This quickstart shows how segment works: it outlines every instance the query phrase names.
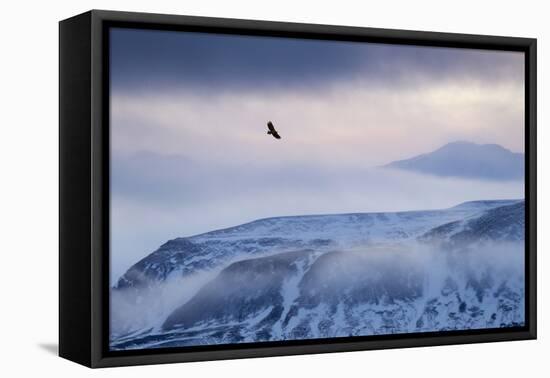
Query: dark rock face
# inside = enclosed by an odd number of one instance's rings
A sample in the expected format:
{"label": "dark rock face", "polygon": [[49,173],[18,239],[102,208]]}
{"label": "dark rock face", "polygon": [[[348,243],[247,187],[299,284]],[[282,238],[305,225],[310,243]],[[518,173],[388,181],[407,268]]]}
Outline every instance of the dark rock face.
{"label": "dark rock face", "polygon": [[204,253],[204,247],[196,244],[184,238],[180,238],[169,241],[164,244],[157,250],[131,267],[118,281],[116,288],[121,289],[135,288],[137,289],[145,287],[151,282],[155,282],[164,281],[173,270],[184,262],[187,258]]}
{"label": "dark rock face", "polygon": [[[215,321],[225,323],[233,321],[242,322],[252,315],[273,306],[272,318],[277,319],[282,311],[281,307],[283,300],[281,289],[284,280],[297,272],[296,264],[302,260],[307,259],[311,251],[304,251],[283,253],[272,256],[246,260],[234,263],[226,268],[211,282],[206,285],[188,302],[173,312],[162,325],[165,330],[177,327],[189,328],[197,323]],[[269,323],[269,314],[265,321]]]}
{"label": "dark rock face", "polygon": [[368,250],[363,252],[329,252],[319,257],[303,277],[299,284],[300,290],[300,296],[297,301],[297,305],[307,308],[313,308],[323,302],[332,305],[336,305],[341,301],[350,306],[367,303],[379,304],[383,301],[387,303],[394,303],[398,300],[408,300],[416,298],[422,293],[423,274],[413,266],[408,266],[404,261],[402,252],[380,257],[370,255]]}
{"label": "dark rock face", "polygon": [[471,243],[478,241],[519,241],[524,240],[525,234],[525,201],[512,205],[499,207],[495,209],[488,210],[487,213],[479,217],[468,221],[464,230],[451,236],[451,241],[456,244]]}
{"label": "dark rock face", "polygon": [[511,242],[524,240],[525,236],[525,201],[520,201],[514,204],[502,206],[487,210],[478,217],[459,221],[450,222],[434,228],[419,237],[419,241],[432,243],[436,242],[441,243],[447,248],[466,247],[470,246],[475,243],[494,242]]}

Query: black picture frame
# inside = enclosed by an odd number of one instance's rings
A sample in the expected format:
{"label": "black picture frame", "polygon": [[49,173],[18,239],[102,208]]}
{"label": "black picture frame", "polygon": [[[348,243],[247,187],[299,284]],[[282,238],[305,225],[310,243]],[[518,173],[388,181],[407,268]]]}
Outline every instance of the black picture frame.
{"label": "black picture frame", "polygon": [[[59,356],[90,367],[101,367],[303,354],[472,343],[536,339],[536,265],[536,39],[335,26],[152,14],[93,10],[62,21],[59,25],[59,125],[60,129],[59,196]],[[416,45],[515,51],[525,52],[525,121],[526,265],[526,326],[521,328],[459,331],[292,341],[217,346],[112,352],[108,349],[109,263],[109,113],[108,74],[109,62],[107,30],[113,26],[154,29],[196,31],[263,36],[274,36]]]}

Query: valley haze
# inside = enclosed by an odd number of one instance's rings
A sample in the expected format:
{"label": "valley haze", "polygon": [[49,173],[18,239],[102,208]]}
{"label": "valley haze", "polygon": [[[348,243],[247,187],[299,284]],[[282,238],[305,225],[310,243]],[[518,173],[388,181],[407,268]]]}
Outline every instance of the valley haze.
{"label": "valley haze", "polygon": [[[481,145],[465,142],[452,142],[431,153],[420,155],[419,167],[414,166],[418,158],[394,162],[381,167],[362,166],[357,164],[335,167],[328,165],[322,167],[306,162],[295,164],[274,162],[239,164],[223,161],[213,165],[178,155],[166,155],[142,152],[113,161],[113,195],[119,199],[112,204],[114,247],[121,252],[112,258],[111,280],[116,280],[131,265],[168,239],[228,227],[255,219],[275,216],[363,212],[441,209],[461,202],[488,198],[493,199],[524,198],[523,171],[523,154],[511,152],[497,145]],[[453,154],[443,154],[443,161],[439,163],[440,151],[451,149]],[[478,152],[474,160],[471,156],[472,147]],[[503,153],[505,157],[501,163],[498,159]],[[443,163],[451,167],[445,172]],[[150,223],[151,215],[157,219]],[[144,230],[136,234],[136,229]]]}

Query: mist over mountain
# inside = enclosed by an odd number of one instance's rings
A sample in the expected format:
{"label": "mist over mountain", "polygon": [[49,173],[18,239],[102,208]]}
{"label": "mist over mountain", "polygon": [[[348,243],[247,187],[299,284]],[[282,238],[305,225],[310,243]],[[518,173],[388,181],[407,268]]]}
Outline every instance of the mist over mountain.
{"label": "mist over mountain", "polygon": [[524,322],[524,272],[525,202],[521,200],[470,201],[447,209],[420,211],[294,216],[261,219],[233,227],[169,241],[130,268],[111,290],[111,347],[117,350],[215,344],[438,331],[522,326]]}
{"label": "mist over mountain", "polygon": [[447,144],[432,152],[415,156],[411,158],[392,162],[383,167],[388,168],[393,168],[418,172],[431,175],[491,180],[521,180],[524,176],[524,154],[513,152],[497,144],[479,144],[463,141],[459,141]]}

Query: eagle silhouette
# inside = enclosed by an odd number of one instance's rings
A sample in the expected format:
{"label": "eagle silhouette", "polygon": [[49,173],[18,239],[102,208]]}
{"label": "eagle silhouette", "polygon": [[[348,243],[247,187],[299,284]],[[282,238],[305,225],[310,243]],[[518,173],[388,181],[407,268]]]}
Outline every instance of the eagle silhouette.
{"label": "eagle silhouette", "polygon": [[279,139],[281,139],[281,137],[275,129],[275,128],[272,122],[270,121],[269,120],[267,124],[269,131],[267,131],[267,134],[271,134],[274,138]]}

